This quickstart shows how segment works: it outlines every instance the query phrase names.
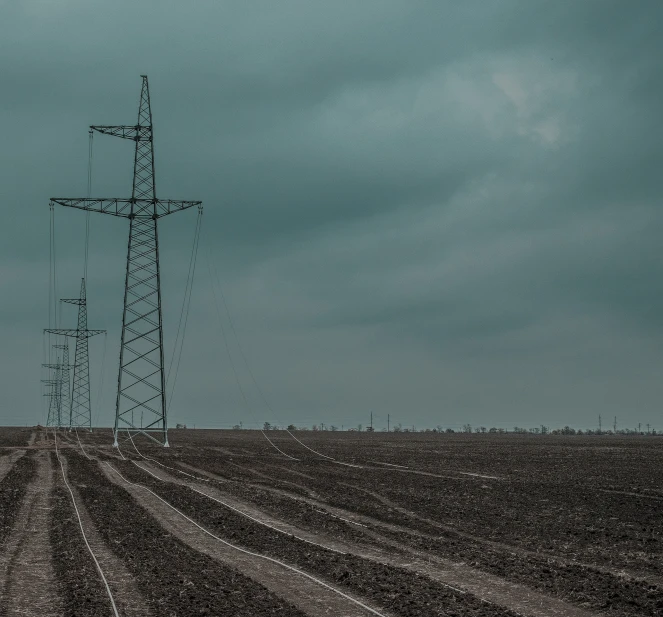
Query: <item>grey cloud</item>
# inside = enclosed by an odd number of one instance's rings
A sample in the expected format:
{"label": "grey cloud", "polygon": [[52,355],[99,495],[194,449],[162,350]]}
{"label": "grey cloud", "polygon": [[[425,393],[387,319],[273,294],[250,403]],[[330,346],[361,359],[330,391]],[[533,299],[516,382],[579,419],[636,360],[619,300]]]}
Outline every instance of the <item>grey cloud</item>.
{"label": "grey cloud", "polygon": [[[19,352],[2,380],[12,409],[6,421],[33,418],[47,293],[48,196],[85,194],[88,124],[133,122],[139,73],[149,73],[155,118],[158,193],[167,196],[205,200],[204,238],[182,371],[174,404],[174,417],[200,424],[234,424],[245,412],[220,334],[207,258],[217,264],[237,330],[258,379],[285,420],[349,423],[370,407],[414,424],[569,423],[590,425],[601,410],[656,424],[662,307],[659,244],[662,157],[660,44],[656,26],[660,3],[584,2],[369,2],[135,3],[13,3],[0,26],[1,84],[0,196],[3,201],[0,337],[4,349],[19,349],[22,337],[31,340],[30,352]],[[110,329],[101,419],[110,422],[123,280],[125,222],[92,217],[91,319]],[[163,271],[168,345],[173,341],[194,221],[185,214],[162,221]],[[130,191],[131,145],[95,136],[93,193],[123,196]],[[60,289],[75,288],[80,269],[82,213],[57,211]],[[270,419],[251,383],[227,322],[232,353],[257,422]],[[101,366],[97,348],[93,376]]]}

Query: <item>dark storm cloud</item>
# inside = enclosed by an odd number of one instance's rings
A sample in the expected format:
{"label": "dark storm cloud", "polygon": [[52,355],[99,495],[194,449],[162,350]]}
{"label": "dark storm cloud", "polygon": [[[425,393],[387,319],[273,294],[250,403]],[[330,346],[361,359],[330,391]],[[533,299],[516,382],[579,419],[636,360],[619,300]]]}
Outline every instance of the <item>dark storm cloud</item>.
{"label": "dark storm cloud", "polygon": [[[34,341],[7,374],[8,421],[38,418],[36,374],[46,310],[49,196],[85,194],[88,124],[134,122],[139,73],[149,73],[155,119],[158,193],[165,197],[202,198],[206,204],[204,241],[174,417],[200,423],[233,424],[244,415],[216,316],[207,256],[217,265],[238,332],[259,381],[284,420],[348,424],[371,407],[408,423],[592,423],[597,413],[616,414],[631,422],[657,422],[662,301],[659,240],[662,154],[660,44],[655,25],[662,11],[658,3],[587,2],[302,2],[142,3],[22,2],[5,7],[0,33],[3,145],[0,149],[0,195],[5,205],[2,247],[3,349],[21,350],[21,340]],[[93,217],[90,286],[91,319],[109,328],[107,383],[113,384],[121,302],[126,224]],[[183,213],[162,224],[167,333],[176,327],[194,219]],[[93,194],[129,194],[131,145],[96,136],[94,146]],[[80,273],[82,214],[58,211],[59,278],[64,295],[74,295]],[[268,420],[226,323],[229,343],[253,410],[244,422]],[[110,420],[113,393],[103,398],[102,417]]]}

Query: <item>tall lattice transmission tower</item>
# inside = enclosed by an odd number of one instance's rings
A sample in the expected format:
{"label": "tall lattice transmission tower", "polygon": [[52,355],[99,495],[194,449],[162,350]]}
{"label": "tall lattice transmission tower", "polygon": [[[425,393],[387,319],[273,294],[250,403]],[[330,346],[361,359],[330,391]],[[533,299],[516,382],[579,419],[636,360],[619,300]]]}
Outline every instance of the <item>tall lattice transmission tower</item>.
{"label": "tall lattice transmission tower", "polygon": [[158,218],[196,206],[201,207],[202,201],[163,200],[157,198],[155,180],[152,115],[147,75],[142,75],[142,85],[136,125],[97,125],[89,127],[96,132],[135,141],[132,194],[130,198],[51,198],[51,203],[130,219],[122,325],[114,439],[116,447],[119,430],[143,434],[167,447],[168,443],[160,269],[159,261]]}
{"label": "tall lattice transmission tower", "polygon": [[85,428],[91,431],[92,421],[90,394],[89,359],[88,339],[96,335],[105,333],[105,330],[88,330],[87,325],[87,306],[85,278],[81,280],[80,296],[76,299],[63,299],[62,302],[78,305],[78,320],[76,329],[46,329],[45,332],[75,338],[76,341],[72,391],[69,409],[69,428]]}

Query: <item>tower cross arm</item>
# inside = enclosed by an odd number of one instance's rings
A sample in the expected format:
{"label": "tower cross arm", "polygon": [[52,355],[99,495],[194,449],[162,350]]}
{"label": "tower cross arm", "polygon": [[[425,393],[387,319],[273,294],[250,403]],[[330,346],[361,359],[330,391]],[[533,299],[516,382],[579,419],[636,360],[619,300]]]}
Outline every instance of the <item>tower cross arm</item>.
{"label": "tower cross arm", "polygon": [[127,218],[131,215],[132,207],[132,199],[104,198],[59,198],[55,197],[50,199],[51,204],[58,204],[67,207],[113,215]]}
{"label": "tower cross arm", "polygon": [[156,202],[157,217],[159,218],[175,212],[185,210],[195,206],[202,207],[202,201],[169,200],[155,200]]}
{"label": "tower cross arm", "polygon": [[120,125],[116,126],[100,125],[94,125],[89,128],[103,134],[114,136],[135,141],[152,141],[152,129],[151,125]]}
{"label": "tower cross arm", "polygon": [[87,330],[65,329],[45,329],[44,332],[59,335],[75,337],[88,338],[96,335],[101,334],[106,332],[106,330]]}
{"label": "tower cross arm", "polygon": [[160,218],[169,214],[202,205],[202,201],[170,200],[161,199],[115,198],[65,198],[54,197],[50,198],[51,204],[58,204],[62,206],[127,218],[146,219]]}

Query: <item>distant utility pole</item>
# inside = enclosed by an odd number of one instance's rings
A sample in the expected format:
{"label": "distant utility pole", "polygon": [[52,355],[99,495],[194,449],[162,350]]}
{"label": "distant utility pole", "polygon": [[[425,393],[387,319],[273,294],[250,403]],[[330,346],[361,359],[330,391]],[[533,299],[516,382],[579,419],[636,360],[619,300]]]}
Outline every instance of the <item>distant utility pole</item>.
{"label": "distant utility pole", "polygon": [[371,432],[373,429],[373,413],[371,410],[370,415],[370,424]]}
{"label": "distant utility pole", "polygon": [[617,418],[615,415],[614,420],[613,427],[613,431],[616,435],[617,429]]}
{"label": "distant utility pole", "polygon": [[390,416],[388,413],[387,422],[387,432],[390,432]]}
{"label": "distant utility pole", "polygon": [[602,421],[600,413],[598,418],[599,422],[599,434],[602,434]]}
{"label": "distant utility pole", "polygon": [[638,432],[640,435],[641,431],[641,424],[639,421],[638,426]]}
{"label": "distant utility pole", "polygon": [[651,424],[647,423],[647,434],[650,434],[650,425]]}

